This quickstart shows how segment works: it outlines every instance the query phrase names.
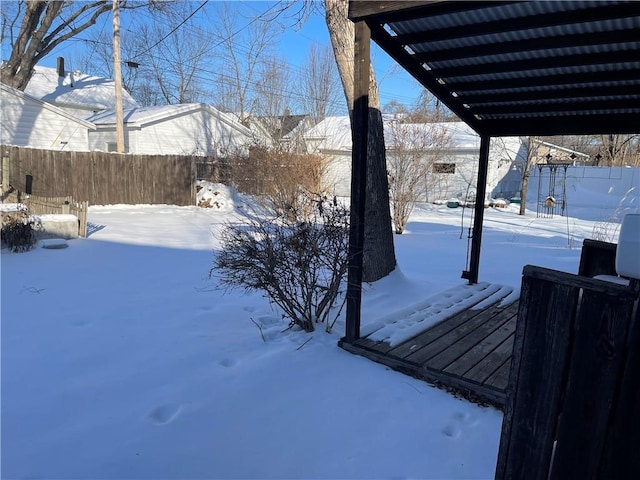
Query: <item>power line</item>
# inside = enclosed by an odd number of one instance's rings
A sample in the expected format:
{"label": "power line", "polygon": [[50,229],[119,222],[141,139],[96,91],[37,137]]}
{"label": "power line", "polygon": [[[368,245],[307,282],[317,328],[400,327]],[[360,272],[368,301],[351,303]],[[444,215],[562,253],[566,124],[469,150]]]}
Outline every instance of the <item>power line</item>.
{"label": "power line", "polygon": [[146,53],[157,46],[165,40],[174,33],[191,18],[200,10],[207,4],[208,0],[206,0],[198,7],[180,23],[175,27],[168,33],[157,42],[146,50],[138,54],[131,58],[137,58],[137,57]]}

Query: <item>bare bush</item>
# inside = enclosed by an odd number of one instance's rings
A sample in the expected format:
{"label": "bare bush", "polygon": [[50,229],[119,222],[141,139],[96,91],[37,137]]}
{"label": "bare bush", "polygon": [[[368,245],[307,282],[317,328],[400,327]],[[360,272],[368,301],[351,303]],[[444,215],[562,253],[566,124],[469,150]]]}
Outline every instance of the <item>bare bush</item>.
{"label": "bare bush", "polygon": [[215,258],[209,277],[218,277],[222,286],[229,288],[239,288],[249,291],[263,291],[272,303],[281,308],[285,316],[291,320],[290,327],[297,325],[308,332],[314,331],[316,324],[323,324],[327,332],[331,331],[344,305],[343,284],[346,275],[348,263],[349,209],[335,199],[331,202],[324,197],[306,195],[303,203],[307,204],[302,211],[295,211],[293,216],[277,216],[273,218],[255,217],[250,220],[248,225],[228,225],[222,233],[222,250]]}
{"label": "bare bush", "polygon": [[40,222],[35,220],[25,210],[16,212],[4,214],[2,220],[2,241],[7,244],[8,248],[13,252],[25,252],[32,249],[36,245],[35,231],[41,227]]}
{"label": "bare bush", "polygon": [[441,123],[403,123],[398,120],[393,120],[390,126],[390,151],[387,158],[390,197],[393,215],[393,222],[396,234],[402,234],[414,206],[420,195],[425,195],[437,178],[432,171],[434,163],[440,161],[450,143],[450,135]]}
{"label": "bare bush", "polygon": [[250,157],[234,170],[234,182],[240,191],[258,196],[279,215],[285,215],[293,219],[300,210],[310,204],[305,198],[305,192],[323,193],[323,179],[326,162],[321,156],[273,152],[258,148],[253,148]]}

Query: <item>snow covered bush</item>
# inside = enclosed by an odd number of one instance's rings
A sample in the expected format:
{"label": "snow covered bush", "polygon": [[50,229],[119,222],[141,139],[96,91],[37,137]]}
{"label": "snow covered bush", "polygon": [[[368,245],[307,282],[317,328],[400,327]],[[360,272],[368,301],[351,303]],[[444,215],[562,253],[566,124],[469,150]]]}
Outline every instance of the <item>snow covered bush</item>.
{"label": "snow covered bush", "polygon": [[222,235],[222,249],[215,258],[209,277],[218,277],[222,286],[228,288],[241,288],[248,291],[263,291],[272,303],[278,306],[290,320],[290,328],[296,325],[309,332],[314,331],[317,324],[323,324],[326,331],[330,332],[344,305],[343,283],[347,272],[348,261],[349,209],[335,199],[331,202],[326,198],[306,195],[306,204],[293,217],[289,214],[269,218],[253,216],[247,225],[227,225]]}
{"label": "snow covered bush", "polygon": [[2,241],[7,244],[8,248],[13,252],[24,252],[30,250],[35,246],[36,242],[34,231],[38,229],[40,224],[34,217],[30,217],[25,209],[10,213],[5,213],[2,218]]}

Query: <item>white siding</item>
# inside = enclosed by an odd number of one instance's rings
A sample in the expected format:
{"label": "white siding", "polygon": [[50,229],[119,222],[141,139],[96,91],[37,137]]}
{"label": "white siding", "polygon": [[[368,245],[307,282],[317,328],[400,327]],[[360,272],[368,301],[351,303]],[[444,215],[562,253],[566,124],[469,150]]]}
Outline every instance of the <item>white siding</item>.
{"label": "white siding", "polygon": [[323,180],[329,194],[341,197],[346,197],[350,196],[351,175],[351,152],[338,154],[323,154],[327,162],[327,166]]}
{"label": "white siding", "polygon": [[[99,127],[96,131],[89,132],[88,144],[91,151],[109,151],[107,147],[108,143],[117,143],[115,127]],[[142,153],[137,151],[137,137],[139,133],[139,129],[126,127],[124,133],[125,153]]]}
{"label": "white siding", "polygon": [[0,141],[5,144],[55,150],[88,151],[88,128],[86,124],[57,112],[55,107],[51,108],[44,104],[29,97],[11,93],[3,89],[1,91],[2,117],[0,135]]}
{"label": "white siding", "polygon": [[[417,194],[416,201],[427,201],[446,200],[453,197],[463,199],[470,195],[475,199],[479,157],[479,152],[469,148],[453,149],[445,153],[436,163],[444,163],[455,164],[455,173],[433,173]],[[326,151],[322,153],[328,161],[324,181],[329,193],[339,196],[349,196],[351,181],[351,152],[343,151]],[[513,163],[519,153],[519,139],[515,138],[505,143],[499,142],[491,148],[487,184],[487,199],[491,196],[501,181],[510,171]],[[393,154],[387,151],[387,155]]]}
{"label": "white siding", "polygon": [[[238,152],[246,154],[251,140],[250,136],[239,131],[206,110],[202,109],[191,112],[187,114],[167,118],[140,125],[125,125],[125,145],[127,153],[144,154],[169,154],[211,156],[224,156]],[[91,132],[89,142],[91,149],[106,150],[107,142],[115,142],[115,127],[107,126],[101,126],[97,132]]]}

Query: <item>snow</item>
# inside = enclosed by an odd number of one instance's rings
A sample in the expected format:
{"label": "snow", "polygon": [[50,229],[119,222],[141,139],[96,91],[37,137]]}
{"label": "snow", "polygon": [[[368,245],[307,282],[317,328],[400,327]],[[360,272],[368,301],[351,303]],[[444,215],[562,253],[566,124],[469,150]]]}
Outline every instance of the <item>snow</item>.
{"label": "snow", "polygon": [[[333,116],[325,119],[304,133],[305,139],[313,144],[316,150],[350,151],[352,147],[352,141],[350,129],[350,121],[348,116]],[[425,130],[430,130],[437,126],[447,132],[452,148],[461,149],[479,149],[479,136],[468,126],[463,122],[441,122],[434,124],[406,124],[406,128],[412,129],[416,131]],[[392,125],[395,117],[391,115],[383,115],[384,127],[385,144],[389,147],[394,145],[394,136],[392,132]]]}
{"label": "snow", "polygon": [[27,209],[26,205],[25,205],[21,203],[3,203],[1,204],[0,205],[0,212],[3,213],[13,213],[21,211],[26,211]]}
{"label": "snow", "polygon": [[[34,73],[27,86],[25,92],[39,99],[59,106],[103,110],[110,108],[115,104],[115,85],[113,80],[89,75],[78,72],[67,72],[64,78],[59,77],[56,69],[37,65],[34,68]],[[132,108],[137,106],[137,102],[125,91],[122,91],[124,108]]]}
{"label": "snow", "polygon": [[[503,415],[492,407],[482,407],[336,347],[345,325],[342,317],[332,333],[285,330],[288,324],[262,295],[218,290],[209,273],[223,227],[229,222],[243,222],[247,199],[222,186],[209,185],[203,194],[222,199],[220,208],[177,207],[168,205],[94,206],[89,208],[90,237],[68,241],[68,248],[56,250],[35,249],[26,253],[2,253],[2,478],[126,479],[303,478],[395,478],[484,479],[493,478]],[[403,329],[421,328],[438,320],[436,309],[456,308],[472,295],[474,301],[499,295],[507,303],[519,293],[522,266],[532,264],[576,273],[582,239],[592,237],[598,223],[613,216],[624,197],[625,212],[637,211],[638,174],[631,187],[612,198],[610,179],[600,179],[600,194],[610,202],[611,210],[590,208],[595,185],[567,193],[571,217],[536,218],[534,203],[524,217],[517,214],[519,205],[486,209],[479,285],[471,287],[459,277],[466,264],[471,209],[421,204],[414,211],[404,235],[394,237],[398,267],[389,277],[363,287],[363,330],[389,325],[385,337],[397,342]],[[412,316],[418,309],[431,313]]]}

